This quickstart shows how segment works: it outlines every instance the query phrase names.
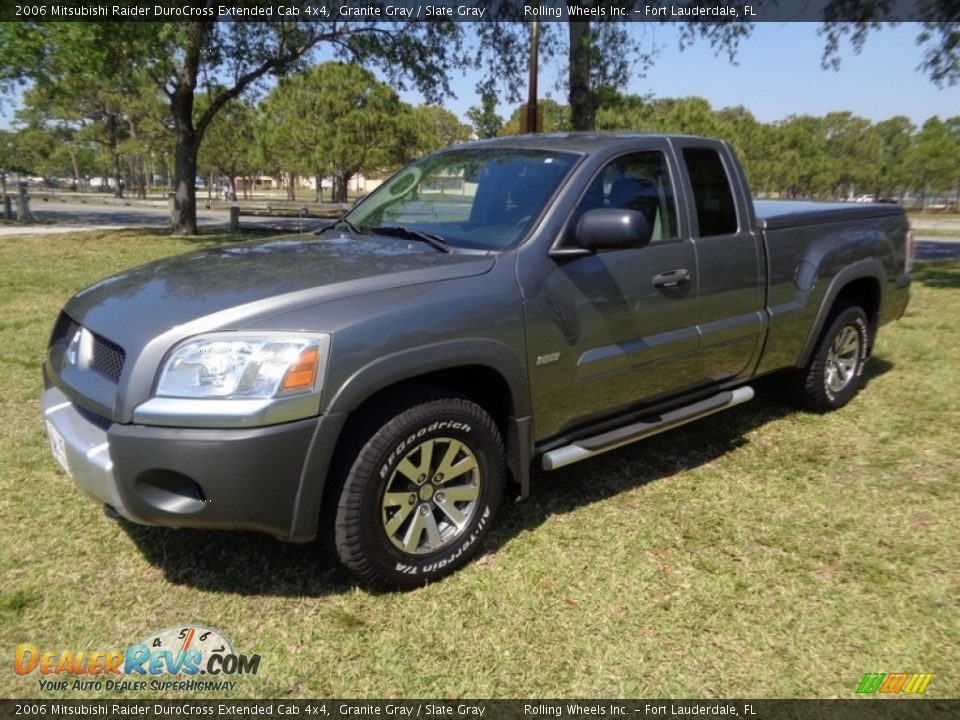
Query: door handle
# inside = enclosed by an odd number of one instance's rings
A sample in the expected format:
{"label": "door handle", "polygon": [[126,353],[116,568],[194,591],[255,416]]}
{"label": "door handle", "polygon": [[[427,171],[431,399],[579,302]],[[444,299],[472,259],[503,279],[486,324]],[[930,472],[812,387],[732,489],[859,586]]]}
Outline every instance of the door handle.
{"label": "door handle", "polygon": [[658,288],[670,288],[675,287],[681,284],[689,282],[690,279],[688,270],[684,268],[680,268],[659,273],[653,276],[652,281],[654,286]]}

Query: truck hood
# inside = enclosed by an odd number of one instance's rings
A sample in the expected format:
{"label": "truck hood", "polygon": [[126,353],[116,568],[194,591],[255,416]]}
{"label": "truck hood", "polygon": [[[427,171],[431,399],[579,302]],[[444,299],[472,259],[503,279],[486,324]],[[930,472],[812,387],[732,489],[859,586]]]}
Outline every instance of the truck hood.
{"label": "truck hood", "polygon": [[200,319],[205,329],[239,328],[249,321],[340,298],[381,290],[484,274],[495,264],[495,256],[440,252],[426,245],[390,237],[320,237],[299,235],[274,238],[260,242],[209,249],[155,262],[109,277],[77,293],[66,305],[67,314],[94,332],[130,350],[142,347],[153,338],[181,325],[197,326]]}

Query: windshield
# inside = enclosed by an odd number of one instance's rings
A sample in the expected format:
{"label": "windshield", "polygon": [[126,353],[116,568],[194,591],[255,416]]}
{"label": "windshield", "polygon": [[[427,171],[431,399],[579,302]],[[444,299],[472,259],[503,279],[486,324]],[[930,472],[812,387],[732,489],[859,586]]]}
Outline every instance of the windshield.
{"label": "windshield", "polygon": [[450,247],[498,251],[512,246],[524,236],[541,213],[547,201],[577,160],[577,154],[510,148],[466,148],[451,150],[426,157],[404,168],[347,215],[346,219],[361,232],[374,234],[385,229],[396,235],[399,228],[408,235],[415,233],[428,234],[443,241]]}

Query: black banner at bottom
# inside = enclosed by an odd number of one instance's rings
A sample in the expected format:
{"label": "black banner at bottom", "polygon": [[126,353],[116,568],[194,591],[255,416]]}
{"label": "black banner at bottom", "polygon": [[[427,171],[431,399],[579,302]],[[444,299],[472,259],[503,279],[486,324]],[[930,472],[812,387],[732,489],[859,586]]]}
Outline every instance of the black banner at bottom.
{"label": "black banner at bottom", "polygon": [[648,699],[596,700],[328,700],[39,700],[0,700],[0,718],[118,718],[171,718],[179,720],[198,718],[273,718],[313,720],[333,720],[367,718],[397,719],[420,718],[427,720],[474,718],[497,720],[567,720],[631,718],[635,720],[730,719],[767,720],[923,720],[960,717],[960,700],[913,699],[791,700],[680,700]]}

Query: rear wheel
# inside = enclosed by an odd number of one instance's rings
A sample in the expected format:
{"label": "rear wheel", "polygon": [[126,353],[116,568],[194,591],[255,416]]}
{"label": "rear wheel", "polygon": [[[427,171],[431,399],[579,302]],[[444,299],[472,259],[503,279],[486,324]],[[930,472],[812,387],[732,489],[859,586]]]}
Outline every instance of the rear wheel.
{"label": "rear wheel", "polygon": [[503,443],[497,425],[481,407],[462,398],[445,398],[424,403],[402,411],[375,431],[357,455],[343,486],[336,512],[335,541],[338,556],[345,566],[365,582],[379,588],[409,588],[436,580],[464,565],[476,552],[490,527],[500,499],[505,471]]}
{"label": "rear wheel", "polygon": [[869,340],[869,329],[867,317],[863,309],[858,306],[842,306],[832,314],[807,366],[796,372],[791,390],[792,397],[801,405],[814,411],[823,412],[839,408],[847,404],[857,393],[867,356]]}

